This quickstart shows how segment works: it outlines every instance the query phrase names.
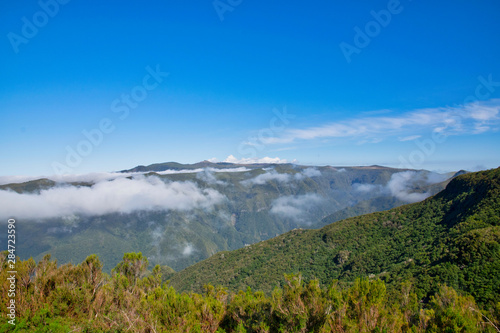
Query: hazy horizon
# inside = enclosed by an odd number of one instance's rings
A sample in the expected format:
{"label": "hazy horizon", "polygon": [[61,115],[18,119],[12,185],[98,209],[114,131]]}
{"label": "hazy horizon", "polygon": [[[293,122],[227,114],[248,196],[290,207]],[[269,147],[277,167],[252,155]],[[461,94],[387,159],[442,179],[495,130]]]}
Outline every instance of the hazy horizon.
{"label": "hazy horizon", "polygon": [[[140,166],[147,166],[153,164],[169,163],[171,162],[186,165],[191,165],[204,162],[209,162],[215,165],[219,163],[228,163],[238,165],[267,164],[273,165],[282,164],[292,164],[308,167],[324,167],[326,166],[344,168],[355,167],[366,167],[375,166],[391,168],[398,168],[398,166],[392,166],[376,164],[356,165],[347,165],[317,164],[302,164],[295,160],[289,161],[285,159],[276,160],[277,158],[264,157],[253,161],[245,161],[239,160],[235,161],[227,158],[223,160],[214,160],[208,159],[202,160],[192,163],[185,163],[177,161],[166,161],[148,164],[142,164],[115,170],[93,170],[88,172],[57,174],[22,174],[0,175],[0,185],[25,182],[45,178],[58,181],[71,182],[73,178],[94,176],[105,179],[108,175],[121,174],[123,170],[128,170]],[[443,174],[461,171],[474,172],[497,168],[497,167],[488,168],[488,167],[478,165],[470,169],[463,168],[449,169],[443,169],[407,168],[414,170],[423,170]],[[207,168],[200,169],[190,169],[175,171],[170,169],[158,173],[167,175],[169,170],[174,171],[171,173],[199,173]],[[219,170],[226,172],[232,172],[231,170],[223,169]],[[137,174],[143,174],[143,172],[137,172]],[[277,162],[267,162],[271,160]]]}

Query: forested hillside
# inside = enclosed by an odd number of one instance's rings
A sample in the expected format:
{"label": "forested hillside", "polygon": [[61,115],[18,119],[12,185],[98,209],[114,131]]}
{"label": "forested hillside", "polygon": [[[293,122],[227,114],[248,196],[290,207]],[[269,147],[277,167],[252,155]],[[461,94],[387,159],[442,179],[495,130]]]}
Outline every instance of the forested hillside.
{"label": "forested hillside", "polygon": [[180,291],[200,291],[206,283],[223,286],[235,291],[249,286],[270,293],[275,286],[284,285],[284,273],[301,273],[306,280],[317,278],[323,284],[328,284],[335,279],[349,283],[358,278],[383,279],[390,289],[405,280],[412,281],[418,298],[426,300],[438,290],[441,283],[473,295],[480,304],[491,306],[499,302],[500,286],[500,169],[486,171],[462,175],[452,180],[445,190],[423,202],[407,205],[390,210],[361,216],[334,223],[318,230],[295,230],[264,242],[257,243],[235,251],[219,253],[174,275],[170,283]]}

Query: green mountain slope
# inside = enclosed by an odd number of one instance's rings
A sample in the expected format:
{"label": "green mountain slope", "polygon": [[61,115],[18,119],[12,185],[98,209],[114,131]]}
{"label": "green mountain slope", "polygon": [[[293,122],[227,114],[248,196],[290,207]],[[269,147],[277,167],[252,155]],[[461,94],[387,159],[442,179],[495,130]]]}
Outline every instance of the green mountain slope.
{"label": "green mountain slope", "polygon": [[[211,207],[186,210],[171,209],[141,210],[95,214],[89,209],[84,213],[67,214],[49,218],[19,218],[18,229],[24,240],[17,253],[24,259],[31,257],[38,261],[49,253],[61,263],[79,263],[91,254],[97,254],[104,264],[104,270],[108,272],[119,262],[123,252],[142,252],[154,264],[167,265],[178,271],[207,258],[220,251],[232,250],[272,238],[296,228],[319,228],[334,221],[324,218],[337,211],[338,219],[392,208],[405,204],[408,195],[427,196],[438,192],[446,186],[441,181],[451,175],[439,175],[426,171],[405,170],[377,166],[336,168],[328,166],[316,167],[282,164],[277,165],[263,164],[242,165],[227,163],[211,163],[207,161],[189,165],[172,162],[141,166],[125,171],[128,175],[119,175],[137,182],[158,179],[167,184],[190,184],[201,191],[214,191],[225,199]],[[9,191],[33,198],[63,188],[95,193],[96,189],[111,185],[115,180],[102,178],[93,182],[91,177],[79,178],[67,178],[67,183],[44,179],[17,184],[0,185],[0,191]],[[79,197],[74,201],[93,202],[94,198],[89,195],[84,197]],[[116,191],[108,191],[104,200],[112,202]],[[6,241],[0,238],[0,247]],[[123,193],[128,188],[119,188]],[[10,215],[8,207],[3,208]],[[138,195],[137,200],[144,200]]]}
{"label": "green mountain slope", "polygon": [[244,289],[248,286],[268,292],[283,281],[284,274],[301,272],[305,280],[316,278],[326,285],[334,279],[349,282],[358,277],[380,278],[390,286],[406,279],[413,280],[419,299],[437,291],[438,285],[443,283],[472,294],[480,304],[499,302],[500,288],[500,169],[462,175],[451,181],[444,191],[419,203],[402,206],[388,211],[359,216],[331,224],[318,230],[294,230],[280,236],[231,252],[220,252],[210,258],[176,273],[170,280],[175,289],[200,291],[204,284],[222,285],[232,290]]}

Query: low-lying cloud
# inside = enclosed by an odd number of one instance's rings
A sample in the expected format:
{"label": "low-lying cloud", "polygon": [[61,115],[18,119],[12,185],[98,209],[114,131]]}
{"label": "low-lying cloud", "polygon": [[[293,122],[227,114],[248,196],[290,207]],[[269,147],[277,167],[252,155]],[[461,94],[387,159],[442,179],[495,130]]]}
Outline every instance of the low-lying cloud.
{"label": "low-lying cloud", "polygon": [[360,192],[363,193],[379,193],[384,191],[385,189],[384,185],[374,184],[373,184],[356,183],[352,185],[354,191]]}
{"label": "low-lying cloud", "polygon": [[215,168],[209,167],[207,168],[188,169],[174,170],[168,170],[156,172],[154,172],[161,175],[178,174],[200,173],[206,172],[217,173],[233,173],[250,171],[250,169],[244,167],[230,168]]}
{"label": "low-lying cloud", "polygon": [[38,193],[27,193],[21,194],[11,191],[0,191],[0,201],[2,205],[0,209],[0,216],[31,219],[45,219],[77,214],[92,216],[113,213],[130,213],[136,211],[171,210],[186,211],[197,209],[204,209],[209,210],[226,199],[224,195],[213,189],[201,189],[195,184],[191,182],[165,182],[157,177],[141,177],[132,179],[120,178],[109,181],[103,181],[91,186],[61,186],[43,190]]}
{"label": "low-lying cloud", "polygon": [[318,169],[314,168],[311,167],[311,168],[304,169],[302,172],[302,176],[303,175],[306,177],[312,178],[313,177],[317,177],[321,176],[321,172]]}
{"label": "low-lying cloud", "polygon": [[227,185],[227,183],[223,181],[217,179],[217,178],[214,173],[214,171],[215,170],[206,168],[201,172],[197,174],[197,178],[203,181],[208,184],[215,185]]}
{"label": "low-lying cloud", "polygon": [[289,218],[297,222],[302,222],[306,219],[308,210],[322,203],[325,199],[317,194],[313,193],[310,193],[303,195],[285,196],[278,198],[272,202],[272,206],[270,212],[284,218]]}
{"label": "low-lying cloud", "polygon": [[266,173],[257,176],[253,178],[242,181],[241,184],[246,186],[253,185],[261,185],[265,184],[270,181],[275,181],[283,183],[288,183],[293,180],[301,180],[306,178],[310,178],[314,177],[321,176],[321,172],[314,168],[307,168],[301,172],[293,174],[285,173],[278,173],[275,169],[267,170],[266,169]]}
{"label": "low-lying cloud", "polygon": [[184,256],[188,256],[192,254],[192,253],[196,251],[195,247],[191,244],[188,244],[183,248],[182,253]]}
{"label": "low-lying cloud", "polygon": [[390,180],[387,184],[387,188],[393,196],[402,201],[410,203],[421,201],[431,196],[431,193],[425,192],[415,192],[414,189],[419,184],[433,184],[444,180],[447,178],[441,175],[430,173],[432,174],[426,174],[421,172],[411,171],[406,171],[404,172],[396,173],[392,175]]}
{"label": "low-lying cloud", "polygon": [[0,176],[0,185],[29,182],[30,181],[42,179],[48,179],[60,183],[95,183],[106,180],[111,180],[121,178],[125,178],[130,177],[136,175],[141,175],[144,173],[130,173],[108,172],[92,172],[94,173],[80,174],[69,174],[46,176]]}
{"label": "low-lying cloud", "polygon": [[399,200],[409,203],[421,201],[432,195],[432,193],[426,192],[417,192],[414,190],[422,185],[429,185],[441,182],[447,179],[446,175],[431,172],[405,171],[404,172],[394,173],[386,185],[376,184],[367,184],[359,183],[353,184],[353,190],[362,193],[377,195],[390,195],[395,197]]}
{"label": "low-lying cloud", "polygon": [[[285,159],[281,159],[278,157],[273,157],[275,158],[270,157],[256,158],[258,157],[252,158],[243,158],[239,159],[232,155],[229,155],[223,162],[229,163],[240,164],[279,164],[294,163],[297,161],[295,160],[291,161],[291,162]],[[214,158],[209,160],[211,162],[215,162],[218,160]]]}
{"label": "low-lying cloud", "polygon": [[272,170],[262,174],[261,174],[253,178],[242,181],[241,184],[246,185],[262,185],[270,181],[274,181],[281,182],[285,183],[290,181],[292,177],[290,174],[283,173],[279,173],[274,170]]}
{"label": "low-lying cloud", "polygon": [[[69,174],[46,176],[24,176],[20,175],[14,176],[0,176],[0,185],[19,183],[22,183],[45,178],[60,183],[96,183],[107,180],[112,180],[122,178],[139,177],[151,172],[147,172],[97,172],[82,174]],[[187,169],[175,170],[167,170],[155,172],[155,173],[160,175],[181,174],[191,174],[207,172],[216,173],[234,173],[251,171],[247,167],[225,168],[214,168],[210,167],[208,168]]]}

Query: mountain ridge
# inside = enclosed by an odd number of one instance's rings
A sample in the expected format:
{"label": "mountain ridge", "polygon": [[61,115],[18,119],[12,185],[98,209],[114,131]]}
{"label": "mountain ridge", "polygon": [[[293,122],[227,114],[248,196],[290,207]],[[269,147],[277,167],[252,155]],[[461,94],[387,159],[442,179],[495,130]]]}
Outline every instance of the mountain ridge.
{"label": "mountain ridge", "polygon": [[[333,213],[344,209],[340,218],[399,206],[410,200],[419,200],[444,188],[444,182],[434,183],[450,177],[425,171],[407,170],[375,166],[345,167],[317,166],[303,166],[291,164],[249,164],[213,163],[204,161],[203,164],[157,163],[134,172],[94,174],[65,177],[59,181],[36,180],[24,183],[0,186],[0,194],[13,202],[6,206],[16,206],[16,200],[25,198],[52,215],[42,217],[34,211],[19,227],[27,242],[18,252],[24,258],[34,257],[37,261],[49,253],[61,263],[79,263],[92,253],[99,255],[108,273],[120,260],[124,252],[142,252],[152,263],[169,266],[178,271],[223,250],[233,250],[274,237],[295,228],[315,228],[328,224],[323,219]],[[25,213],[24,205],[19,205],[20,214]],[[186,209],[176,204],[178,199]],[[76,212],[66,209],[75,206]],[[100,208],[96,214],[92,207]],[[128,208],[137,205],[135,211]],[[212,166],[207,168],[198,168],[206,165]],[[59,208],[62,213],[54,214]],[[109,206],[117,207],[110,211]]]}
{"label": "mountain ridge", "polygon": [[[358,169],[386,169],[406,171],[414,169],[400,168],[396,168],[378,165],[362,166],[340,166],[326,165],[322,166],[308,165],[303,165],[296,163],[244,163],[222,162],[211,162],[206,160],[194,163],[181,163],[173,161],[167,162],[155,163],[147,165],[139,165],[129,169],[125,169],[117,172],[123,173],[136,172],[159,172],[169,170],[180,170],[185,169],[187,170],[201,168],[214,167],[223,169],[233,167],[246,167],[255,169],[257,168],[279,166],[293,166],[306,168],[311,167],[327,167],[337,169],[347,168]],[[425,171],[423,170],[414,170],[417,171]]]}

